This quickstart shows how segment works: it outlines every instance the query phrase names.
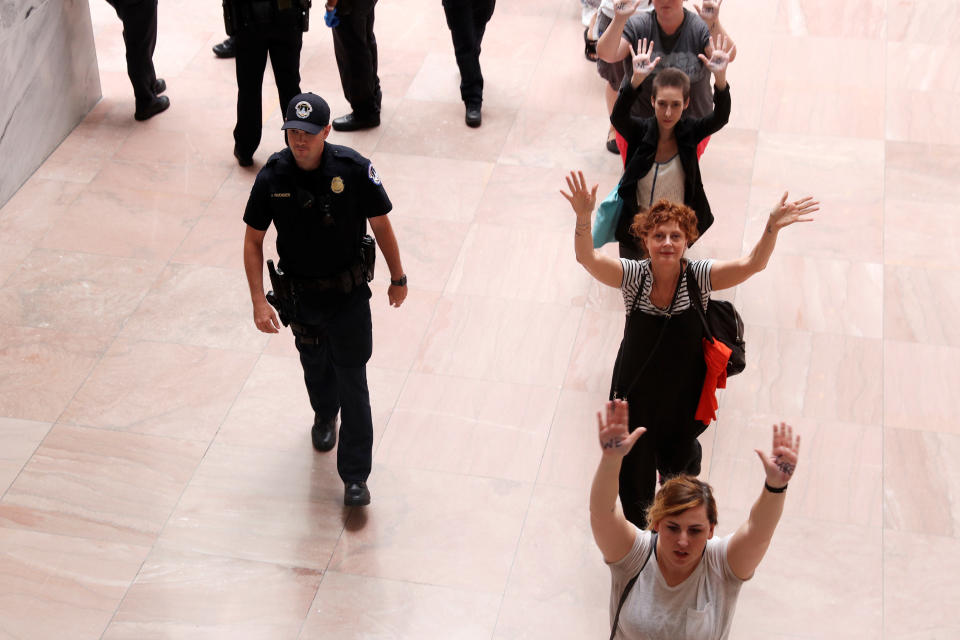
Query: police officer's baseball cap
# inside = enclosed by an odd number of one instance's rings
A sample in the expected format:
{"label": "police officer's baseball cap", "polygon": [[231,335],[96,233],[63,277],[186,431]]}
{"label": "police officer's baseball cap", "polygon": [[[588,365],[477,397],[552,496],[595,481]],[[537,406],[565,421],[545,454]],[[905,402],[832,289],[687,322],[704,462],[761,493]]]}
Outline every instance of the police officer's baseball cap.
{"label": "police officer's baseball cap", "polygon": [[291,99],[286,109],[285,120],[281,130],[294,129],[299,129],[311,134],[318,134],[329,124],[330,112],[329,106],[324,99],[314,93],[301,93]]}

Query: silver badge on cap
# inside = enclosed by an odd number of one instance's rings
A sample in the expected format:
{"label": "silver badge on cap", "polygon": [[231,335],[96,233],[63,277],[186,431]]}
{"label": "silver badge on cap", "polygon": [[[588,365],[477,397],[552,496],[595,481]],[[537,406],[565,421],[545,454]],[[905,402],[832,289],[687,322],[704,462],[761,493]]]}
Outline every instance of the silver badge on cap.
{"label": "silver badge on cap", "polygon": [[309,117],[312,112],[313,108],[309,102],[305,101],[300,101],[295,105],[295,110],[297,117],[301,119],[305,119]]}

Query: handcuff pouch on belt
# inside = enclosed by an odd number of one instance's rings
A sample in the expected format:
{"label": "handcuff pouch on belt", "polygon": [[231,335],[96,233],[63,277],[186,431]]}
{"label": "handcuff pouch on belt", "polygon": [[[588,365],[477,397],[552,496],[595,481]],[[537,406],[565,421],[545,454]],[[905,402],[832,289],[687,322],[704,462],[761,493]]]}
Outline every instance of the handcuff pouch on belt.
{"label": "handcuff pouch on belt", "polygon": [[272,259],[266,261],[272,288],[266,295],[266,299],[277,311],[283,325],[288,326],[299,317],[298,311],[301,299],[312,294],[335,291],[345,294],[351,293],[355,288],[372,280],[376,255],[376,242],[371,236],[365,235],[361,241],[358,261],[347,269],[333,276],[324,278],[296,278],[285,274],[276,268]]}

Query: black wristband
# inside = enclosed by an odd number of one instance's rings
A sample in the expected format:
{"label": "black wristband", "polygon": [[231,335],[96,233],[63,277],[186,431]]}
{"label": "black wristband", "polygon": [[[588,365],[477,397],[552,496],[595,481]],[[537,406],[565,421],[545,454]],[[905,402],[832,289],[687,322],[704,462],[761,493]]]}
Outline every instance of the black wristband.
{"label": "black wristband", "polygon": [[765,481],[764,487],[766,491],[773,493],[784,493],[787,489],[788,485],[784,485],[783,487],[777,488],[771,486]]}
{"label": "black wristband", "polygon": [[391,285],[395,286],[404,287],[407,285],[407,278],[406,274],[403,274],[400,279],[396,280],[391,280]]}

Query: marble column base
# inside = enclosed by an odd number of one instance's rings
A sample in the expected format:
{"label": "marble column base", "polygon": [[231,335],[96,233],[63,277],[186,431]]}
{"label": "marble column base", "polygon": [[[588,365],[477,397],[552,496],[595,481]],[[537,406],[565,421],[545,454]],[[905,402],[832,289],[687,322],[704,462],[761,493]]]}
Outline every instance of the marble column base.
{"label": "marble column base", "polygon": [[0,0],[0,161],[0,207],[4,204],[85,116],[100,98],[101,90],[88,0]]}

